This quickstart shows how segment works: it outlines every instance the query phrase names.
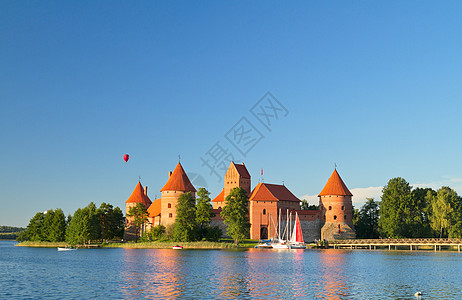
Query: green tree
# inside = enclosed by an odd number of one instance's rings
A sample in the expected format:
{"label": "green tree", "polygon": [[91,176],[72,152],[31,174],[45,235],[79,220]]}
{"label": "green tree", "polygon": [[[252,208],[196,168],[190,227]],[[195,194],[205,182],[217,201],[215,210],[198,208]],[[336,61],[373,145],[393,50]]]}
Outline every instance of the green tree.
{"label": "green tree", "polygon": [[414,219],[415,223],[413,229],[414,235],[413,237],[432,237],[432,230],[430,225],[431,203],[433,195],[436,195],[436,193],[433,189],[429,188],[417,188],[412,190],[412,204],[416,209],[417,213],[415,214]]}
{"label": "green tree", "polygon": [[250,226],[248,214],[248,205],[249,203],[246,191],[240,187],[236,187],[231,190],[230,194],[226,197],[225,201],[225,205],[222,210],[221,215],[224,220],[224,222],[227,226],[227,234],[233,238],[236,245],[238,245],[240,241],[248,237],[249,235]]}
{"label": "green tree", "polygon": [[166,230],[165,226],[161,225],[158,225],[151,228],[151,239],[155,241],[158,240],[160,240],[165,234]]}
{"label": "green tree", "polygon": [[209,196],[211,194],[204,188],[199,188],[198,195],[196,207],[196,222],[200,228],[200,238],[204,237],[207,225],[211,223],[211,218],[213,217],[212,208],[210,201],[211,200]]}
{"label": "green tree", "polygon": [[81,244],[85,243],[86,237],[87,229],[84,223],[82,209],[80,208],[74,212],[74,214],[70,220],[68,227],[66,231],[65,238],[66,242],[72,245]]}
{"label": "green tree", "polygon": [[198,226],[196,220],[196,210],[195,199],[190,192],[180,195],[176,207],[176,216],[173,237],[175,241],[192,241],[197,240]]}
{"label": "green tree", "polygon": [[148,215],[146,207],[141,203],[137,203],[134,207],[131,207],[127,215],[127,217],[131,217],[135,228],[135,242],[137,242],[140,234],[145,225],[148,221]]}
{"label": "green tree", "polygon": [[28,226],[27,226],[24,234],[21,238],[23,239],[21,240],[32,241],[42,241],[43,239],[42,229],[43,221],[45,215],[43,213],[39,212],[34,215],[34,216],[29,222]]}
{"label": "green tree", "polygon": [[52,230],[54,214],[54,210],[50,209],[46,211],[45,210],[44,215],[41,231],[42,233],[41,241],[46,241],[50,242],[50,234]]}
{"label": "green tree", "polygon": [[70,221],[68,228],[65,235],[66,242],[72,245],[81,244],[85,244],[93,240],[99,240],[101,231],[100,224],[98,220],[97,210],[95,205],[92,201],[89,205],[82,209],[77,209]]}
{"label": "green tree", "polygon": [[357,238],[378,238],[379,236],[378,226],[379,214],[379,206],[377,202],[375,202],[373,198],[366,198],[367,200],[365,204],[361,208],[359,211],[356,208],[355,213],[354,224]]}
{"label": "green tree", "polygon": [[301,203],[301,210],[318,210],[318,206],[316,205],[310,205],[306,199],[303,199]]}
{"label": "green tree", "polygon": [[444,237],[459,238],[462,236],[462,216],[461,211],[462,209],[461,200],[457,193],[449,187],[442,187],[437,192],[436,196],[433,196],[431,203],[432,214],[430,216],[430,221],[431,227],[440,238]]}
{"label": "green tree", "polygon": [[124,234],[125,224],[125,220],[122,211],[119,207],[115,207],[112,213],[110,232],[109,236],[110,236],[111,239],[122,239]]}
{"label": "green tree", "polygon": [[64,213],[61,208],[60,210],[59,208],[52,212],[51,226],[48,230],[48,240],[51,242],[63,242],[65,239],[66,223],[66,219]]}
{"label": "green tree", "polygon": [[217,226],[207,226],[205,231],[206,235],[205,237],[207,241],[218,242],[222,236],[223,234],[221,229]]}
{"label": "green tree", "polygon": [[383,187],[379,213],[380,212],[379,226],[383,235],[394,238],[402,238],[410,236],[410,224],[412,219],[411,212],[413,209],[411,206],[412,201],[411,190],[412,188],[405,179],[398,177],[389,180],[387,185]]}
{"label": "green tree", "polygon": [[113,208],[112,204],[107,204],[103,202],[100,206],[97,211],[98,219],[100,223],[101,231],[101,237],[102,241],[104,240],[108,240],[116,238],[123,238],[124,221],[122,212],[119,207]]}
{"label": "green tree", "polygon": [[113,208],[111,204],[106,204],[108,203],[103,202],[97,210],[97,214],[99,222],[100,222],[101,234],[101,241],[103,241],[106,239],[112,239],[112,235],[113,235],[111,231],[112,225],[112,218]]}

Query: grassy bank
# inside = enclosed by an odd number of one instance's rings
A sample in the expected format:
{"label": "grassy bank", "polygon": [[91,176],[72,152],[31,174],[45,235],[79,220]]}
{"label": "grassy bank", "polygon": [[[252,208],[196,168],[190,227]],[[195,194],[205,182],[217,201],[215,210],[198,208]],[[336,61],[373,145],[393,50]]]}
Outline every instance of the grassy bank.
{"label": "grassy bank", "polygon": [[231,243],[221,242],[214,242],[200,241],[198,242],[177,242],[179,243],[171,242],[140,242],[136,243],[132,242],[124,243],[110,243],[103,246],[106,247],[129,248],[138,248],[143,249],[141,248],[164,249],[171,249],[175,245],[181,245],[185,249],[227,249],[240,248]]}
{"label": "grassy bank", "polygon": [[[256,245],[256,241],[248,240],[241,242],[237,247],[232,241],[224,240],[226,241],[218,242],[201,241],[193,242],[138,242],[116,243],[100,244],[101,247],[112,248],[123,248],[146,249],[171,249],[175,245],[181,245],[185,249],[235,249],[252,248]],[[20,243],[16,244],[16,246],[25,247],[36,247],[49,248],[64,247],[69,245],[64,242],[57,243],[55,242],[39,242],[25,241]]]}
{"label": "grassy bank", "polygon": [[24,247],[32,247],[51,248],[64,247],[68,246],[68,244],[64,242],[52,242],[32,241],[24,241],[15,245],[15,246]]}
{"label": "grassy bank", "polygon": [[237,246],[230,240],[224,240],[219,242],[200,241],[192,242],[170,242],[172,241],[164,242],[140,242],[136,243],[132,242],[124,243],[110,243],[103,246],[106,247],[131,248],[141,248],[164,249],[171,249],[175,245],[181,245],[185,249],[232,249],[253,248],[257,242],[252,240],[246,240],[242,242]]}

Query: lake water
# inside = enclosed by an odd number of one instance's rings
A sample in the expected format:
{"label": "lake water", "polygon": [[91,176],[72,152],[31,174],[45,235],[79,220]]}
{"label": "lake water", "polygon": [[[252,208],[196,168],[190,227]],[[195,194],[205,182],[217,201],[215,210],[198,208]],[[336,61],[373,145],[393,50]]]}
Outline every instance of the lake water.
{"label": "lake water", "polygon": [[26,299],[49,298],[71,299],[94,298],[121,299],[144,298],[167,299],[279,299],[283,298],[322,299],[413,299],[416,291],[423,292],[422,299],[462,299],[462,254],[451,252],[426,252],[342,250],[290,250],[280,251],[259,249],[239,250],[205,250],[109,249],[83,249],[59,252],[55,249],[15,247],[13,241],[0,241],[0,299]]}

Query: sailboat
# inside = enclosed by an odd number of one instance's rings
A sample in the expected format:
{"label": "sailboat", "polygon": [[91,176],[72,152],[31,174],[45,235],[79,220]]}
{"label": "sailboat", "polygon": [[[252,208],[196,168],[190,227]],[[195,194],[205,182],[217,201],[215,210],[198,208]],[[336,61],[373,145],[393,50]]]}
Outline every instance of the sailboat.
{"label": "sailboat", "polygon": [[291,249],[305,249],[306,247],[305,242],[304,244],[303,234],[301,229],[301,225],[298,217],[298,213],[296,213],[295,222],[295,226],[294,226],[292,234],[288,244],[290,250]]}
{"label": "sailboat", "polygon": [[277,238],[271,244],[273,249],[289,249],[289,246],[286,240],[284,240],[284,236],[286,235],[287,237],[288,233],[288,219],[287,219],[285,231],[281,237],[280,234],[281,228],[280,230],[281,224],[281,219],[280,221],[281,215],[281,211],[280,209],[278,223]]}

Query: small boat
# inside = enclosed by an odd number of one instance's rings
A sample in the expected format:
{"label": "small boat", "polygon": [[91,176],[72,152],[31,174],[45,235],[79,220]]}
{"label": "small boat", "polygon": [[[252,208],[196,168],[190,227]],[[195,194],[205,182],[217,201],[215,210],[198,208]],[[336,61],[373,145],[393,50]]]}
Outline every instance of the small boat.
{"label": "small boat", "polygon": [[57,250],[60,251],[70,251],[77,250],[76,248],[68,247],[58,247]]}
{"label": "small boat", "polygon": [[257,248],[270,248],[274,247],[272,245],[272,240],[262,240],[254,247]]}
{"label": "small boat", "polygon": [[272,244],[272,248],[275,249],[289,249],[289,245],[284,241],[280,241],[282,242],[274,243]]}
{"label": "small boat", "polygon": [[289,244],[289,249],[306,249],[306,246],[304,242],[301,226],[298,216],[298,213],[296,213],[295,224],[291,238],[288,244]]}
{"label": "small boat", "polygon": [[179,250],[183,249],[183,247],[179,245],[176,245],[171,248],[175,250]]}

